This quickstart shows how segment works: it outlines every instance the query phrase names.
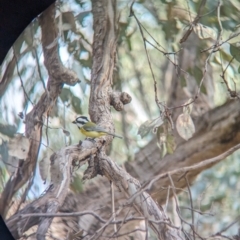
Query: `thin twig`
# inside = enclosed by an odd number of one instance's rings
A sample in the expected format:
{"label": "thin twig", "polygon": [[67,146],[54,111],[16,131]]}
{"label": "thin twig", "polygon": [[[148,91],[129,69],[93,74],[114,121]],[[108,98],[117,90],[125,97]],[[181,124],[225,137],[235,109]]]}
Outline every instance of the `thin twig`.
{"label": "thin twig", "polygon": [[[200,93],[201,87],[205,78],[205,74],[206,75],[209,62],[210,58],[212,55],[216,50],[216,49],[219,45],[219,41],[222,35],[221,30],[220,31],[218,35],[217,39],[214,45],[215,45],[215,49],[214,47],[205,61],[205,64],[203,76],[201,80],[199,85],[198,90],[195,96],[195,99],[197,99]],[[217,10],[218,14],[218,18],[220,18],[220,13],[221,3],[219,0]],[[219,20],[220,22],[220,19]]]}
{"label": "thin twig", "polygon": [[201,215],[205,215],[214,216],[214,215],[215,214],[211,213],[206,212],[206,213],[195,209],[183,206],[180,206],[180,208],[187,209],[191,211],[193,211]]}
{"label": "thin twig", "polygon": [[236,98],[240,99],[240,98],[237,93],[236,90],[236,84],[234,80],[235,90],[231,90],[231,88],[229,86],[228,82],[225,77],[225,72],[226,74],[227,69],[230,65],[234,59],[234,57],[232,57],[230,61],[228,63],[225,69],[223,71],[223,64],[222,57],[221,57],[222,73],[220,76],[223,80],[230,95],[230,97],[235,98]]}
{"label": "thin twig", "polygon": [[[111,199],[112,209],[113,221],[114,221],[116,220],[115,215],[116,217],[115,212],[115,202],[114,189],[114,185],[112,181],[110,183],[111,190],[110,188],[111,192]],[[117,231],[117,226],[118,225],[114,224],[114,233],[118,232]]]}
{"label": "thin twig", "polygon": [[199,163],[195,164],[194,165],[181,168],[164,173],[160,174],[155,177],[150,181],[144,184],[139,191],[132,195],[124,205],[128,205],[132,203],[135,199],[137,197],[145,191],[151,189],[151,188],[154,183],[162,178],[164,178],[168,177],[168,174],[172,175],[179,174],[190,171],[194,171],[200,168],[204,168],[206,166],[215,164],[219,162],[224,159],[237,150],[240,149],[240,144],[238,144],[236,145],[225,152],[215,157],[208,159],[205,160]]}
{"label": "thin twig", "polygon": [[114,236],[110,236],[102,235],[102,237],[106,239],[106,238],[110,238],[121,237],[127,235],[129,235],[133,233],[138,231],[143,232],[145,232],[145,230],[138,228],[135,229],[131,231],[120,234],[117,234],[119,235],[112,237]]}
{"label": "thin twig", "polygon": [[180,41],[180,43],[182,43],[186,41],[190,35],[193,30],[193,28],[198,22],[201,18],[202,17],[201,14],[202,9],[204,6],[206,2],[206,0],[202,0],[199,7],[197,15],[194,19],[195,20],[191,21],[191,16],[189,7],[188,2],[187,0],[187,5],[189,10],[190,22],[190,24],[187,31],[184,34]]}
{"label": "thin twig", "polygon": [[48,146],[49,146],[49,142],[48,131],[48,127],[49,129],[48,125],[49,121],[48,122],[49,118],[49,114],[47,112],[47,118],[46,131],[45,129],[46,133],[47,145]]}
{"label": "thin twig", "polygon": [[240,221],[240,216],[238,216],[235,221],[234,221],[228,225],[220,231],[210,236],[212,237],[216,236],[220,236],[221,234],[222,233],[226,231],[235,224]]}
{"label": "thin twig", "polygon": [[41,72],[40,63],[38,55],[34,42],[33,26],[33,24],[32,24],[30,29],[31,29],[32,42],[34,54],[35,54],[37,66],[38,72],[39,77],[42,83],[44,90],[47,91],[43,77]]}
{"label": "thin twig", "polygon": [[[175,200],[176,206],[176,211],[178,214],[179,219],[180,217],[181,223],[185,222],[183,223],[186,223],[188,225],[190,225],[186,220],[185,221],[181,215],[181,213],[178,203],[177,195],[176,193],[174,184],[172,178],[170,174],[166,175],[168,176],[170,183],[172,187],[173,196]],[[184,224],[182,224],[180,224],[182,225]]]}
{"label": "thin twig", "polygon": [[168,186],[167,195],[166,201],[165,204],[165,208],[164,209],[165,213],[167,213],[167,209],[169,200],[170,190],[170,186]]}
{"label": "thin twig", "polygon": [[145,240],[148,240],[148,220],[146,217],[145,222],[145,229],[146,233],[145,236]]}
{"label": "thin twig", "polygon": [[141,24],[135,14],[133,10],[133,5],[132,3],[130,10],[130,15],[134,17],[139,27],[140,33],[142,37],[144,45],[145,52],[147,57],[148,64],[150,69],[154,84],[155,100],[156,103],[161,113],[161,109],[159,103],[160,102],[158,98],[157,87],[157,82],[155,78],[155,75],[154,75],[150,59],[146,45],[146,41],[142,28]]}
{"label": "thin twig", "polygon": [[[25,202],[26,198],[27,195],[29,191],[32,186],[34,179],[35,171],[34,169],[33,175],[32,173],[31,178],[28,182],[28,184],[24,192],[21,197],[21,199],[19,203],[15,212],[16,213],[19,211],[20,207],[22,204],[23,203]],[[35,168],[36,170],[36,167]]]}
{"label": "thin twig", "polygon": [[193,233],[193,239],[195,240],[195,233],[194,216],[193,207],[193,203],[191,191],[188,179],[187,180],[187,176],[184,176],[185,180],[186,181],[189,195],[191,207],[192,220],[192,224],[191,226]]}
{"label": "thin twig", "polygon": [[[129,207],[129,209],[124,218],[121,222],[120,224],[121,224],[117,230],[118,231],[114,233],[113,236],[117,236],[116,235],[120,230],[124,224],[125,222],[126,224],[128,214],[129,214],[131,209]],[[141,217],[141,221],[142,220],[145,218]]]}
{"label": "thin twig", "polygon": [[26,92],[25,88],[24,87],[23,82],[19,69],[18,62],[15,49],[14,48],[13,46],[13,54],[15,59],[17,70],[18,75],[20,80],[22,89],[23,89],[25,98],[27,98],[29,102],[33,105],[34,105],[33,103]]}

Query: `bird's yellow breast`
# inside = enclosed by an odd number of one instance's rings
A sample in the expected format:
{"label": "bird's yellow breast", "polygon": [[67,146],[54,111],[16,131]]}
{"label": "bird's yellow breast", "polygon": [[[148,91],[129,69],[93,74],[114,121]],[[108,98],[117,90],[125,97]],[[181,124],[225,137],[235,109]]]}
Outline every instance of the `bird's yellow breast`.
{"label": "bird's yellow breast", "polygon": [[103,132],[91,131],[87,131],[83,128],[78,129],[80,130],[82,134],[88,137],[93,138],[101,137],[102,136],[107,134]]}

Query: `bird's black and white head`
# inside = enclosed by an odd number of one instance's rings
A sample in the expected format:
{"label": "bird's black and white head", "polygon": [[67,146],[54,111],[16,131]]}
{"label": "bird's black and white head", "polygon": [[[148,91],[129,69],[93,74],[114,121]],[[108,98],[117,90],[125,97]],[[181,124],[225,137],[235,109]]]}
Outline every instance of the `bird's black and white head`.
{"label": "bird's black and white head", "polygon": [[75,124],[80,128],[85,124],[90,121],[89,120],[86,116],[81,116],[79,117],[78,117],[74,120],[76,121],[71,122]]}

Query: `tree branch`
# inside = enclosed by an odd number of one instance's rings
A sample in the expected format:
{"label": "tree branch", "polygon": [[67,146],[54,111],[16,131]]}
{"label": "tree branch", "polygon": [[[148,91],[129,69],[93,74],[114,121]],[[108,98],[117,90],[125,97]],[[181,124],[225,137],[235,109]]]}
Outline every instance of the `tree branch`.
{"label": "tree branch", "polygon": [[[123,94],[109,94],[113,91],[111,90],[113,70],[115,65],[116,45],[115,14],[115,2],[111,1],[106,2],[93,0],[92,3],[93,9],[94,25],[93,60],[91,84],[91,91],[89,108],[89,112],[92,120],[112,132],[114,127],[110,111],[110,103],[114,106],[116,110],[122,110],[124,102],[128,103],[132,99],[128,96],[123,98]],[[99,162],[100,174],[102,174],[115,184],[121,192],[126,192],[129,197],[136,192],[140,187],[140,184],[137,180],[133,178],[108,157],[104,153],[105,149],[101,149],[101,152]],[[151,197],[145,191],[136,199],[135,203],[139,212],[148,220],[166,220],[167,218],[163,212],[158,207]],[[151,223],[151,225],[159,237],[163,237],[163,239],[170,239],[167,237],[174,237],[171,239],[178,239],[177,233],[164,224],[157,224],[155,225]],[[97,239],[105,228],[102,228],[93,239]],[[108,145],[110,137],[105,137],[107,143]],[[121,100],[113,101],[117,98]]]}
{"label": "tree branch", "polygon": [[[162,160],[160,157],[158,147],[156,143],[158,141],[154,138],[149,144],[135,155],[135,161],[131,162],[126,162],[125,166],[128,172],[133,176],[142,180],[142,182],[146,182],[150,179],[157,175],[188,166],[192,166],[192,165],[217,156],[229,150],[240,142],[240,116],[239,101],[229,101],[229,102],[206,113],[202,116],[196,119],[195,120],[196,132],[190,140],[182,142],[178,147],[173,154],[165,156]],[[167,193],[167,189],[170,184],[167,178],[164,180],[162,179],[154,184],[151,190],[159,204],[163,204],[166,200]],[[193,170],[188,175],[189,184],[192,184],[198,174],[214,165],[214,164]],[[176,188],[186,188],[186,183],[184,179],[178,180],[179,177],[172,177]],[[152,168],[152,172],[148,170]]]}
{"label": "tree branch", "polygon": [[49,74],[47,92],[43,93],[39,101],[26,116],[26,136],[30,141],[30,146],[27,159],[23,161],[20,161],[18,169],[14,176],[9,179],[1,195],[0,204],[0,214],[5,217],[9,208],[9,205],[14,194],[28,181],[30,176],[36,167],[36,163],[41,141],[42,134],[43,116],[47,114],[51,109],[60,93],[64,83],[71,85],[75,84],[79,81],[75,73],[64,67],[60,60],[58,52],[58,44],[51,46],[51,45],[58,36],[58,31],[55,22],[55,5],[53,5],[45,11],[40,18],[40,23],[42,30],[42,41],[45,64]]}

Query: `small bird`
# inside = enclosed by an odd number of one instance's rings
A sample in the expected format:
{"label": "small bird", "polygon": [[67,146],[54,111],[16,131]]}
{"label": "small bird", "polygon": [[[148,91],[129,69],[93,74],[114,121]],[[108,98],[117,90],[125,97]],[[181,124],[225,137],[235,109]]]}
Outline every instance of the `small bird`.
{"label": "small bird", "polygon": [[72,123],[76,124],[81,132],[81,133],[87,137],[93,138],[97,138],[105,135],[109,135],[123,139],[122,138],[122,137],[113,133],[111,133],[107,131],[103,128],[98,126],[94,123],[90,121],[89,120],[86,116],[81,116],[77,118]]}

